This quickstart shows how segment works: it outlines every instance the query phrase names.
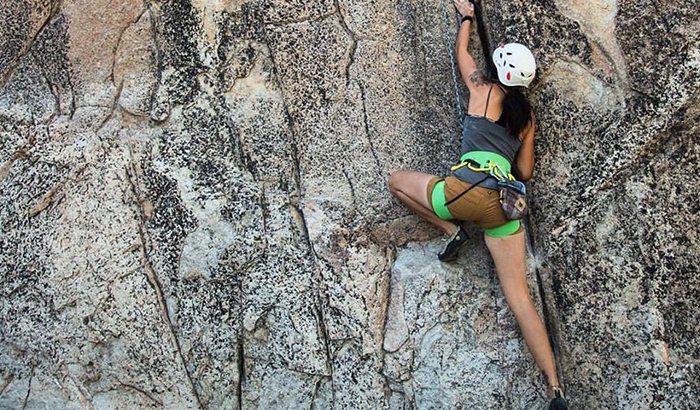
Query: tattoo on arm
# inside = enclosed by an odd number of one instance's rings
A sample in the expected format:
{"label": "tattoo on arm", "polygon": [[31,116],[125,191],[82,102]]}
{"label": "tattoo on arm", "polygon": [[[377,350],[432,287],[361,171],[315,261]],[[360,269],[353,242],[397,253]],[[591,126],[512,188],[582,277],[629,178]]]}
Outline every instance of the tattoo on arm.
{"label": "tattoo on arm", "polygon": [[482,74],[479,70],[477,70],[472,73],[469,78],[475,85],[480,86],[487,84],[486,80]]}

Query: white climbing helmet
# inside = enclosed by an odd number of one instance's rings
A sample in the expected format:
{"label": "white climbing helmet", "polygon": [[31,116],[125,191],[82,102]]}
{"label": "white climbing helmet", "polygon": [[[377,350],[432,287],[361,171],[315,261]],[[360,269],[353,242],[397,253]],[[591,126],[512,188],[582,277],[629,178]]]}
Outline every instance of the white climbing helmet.
{"label": "white climbing helmet", "polygon": [[524,45],[517,43],[501,44],[494,52],[492,58],[497,69],[500,82],[508,86],[521,86],[528,87],[535,77],[536,65],[534,57],[531,51]]}

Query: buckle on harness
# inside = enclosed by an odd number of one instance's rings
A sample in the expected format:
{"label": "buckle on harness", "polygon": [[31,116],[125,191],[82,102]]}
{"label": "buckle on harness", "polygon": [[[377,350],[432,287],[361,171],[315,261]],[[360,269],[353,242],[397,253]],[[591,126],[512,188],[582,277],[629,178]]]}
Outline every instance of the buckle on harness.
{"label": "buckle on harness", "polygon": [[510,173],[505,172],[500,165],[493,163],[489,163],[489,174],[498,180],[502,182],[511,180],[515,180],[514,176]]}

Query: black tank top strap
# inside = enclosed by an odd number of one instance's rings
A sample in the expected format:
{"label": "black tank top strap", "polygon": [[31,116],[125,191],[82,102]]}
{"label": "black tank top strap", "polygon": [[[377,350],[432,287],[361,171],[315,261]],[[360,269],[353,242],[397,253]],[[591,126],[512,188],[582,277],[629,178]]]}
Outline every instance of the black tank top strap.
{"label": "black tank top strap", "polygon": [[491,85],[488,92],[487,97],[485,110],[483,116],[486,117],[489,102],[492,89],[493,85],[492,83]]}
{"label": "black tank top strap", "polygon": [[[505,127],[507,127],[507,125],[502,111],[501,114],[496,122],[499,125]],[[499,88],[504,94],[507,94],[507,90],[500,84],[496,84]],[[487,99],[487,105],[488,103],[488,97]]]}

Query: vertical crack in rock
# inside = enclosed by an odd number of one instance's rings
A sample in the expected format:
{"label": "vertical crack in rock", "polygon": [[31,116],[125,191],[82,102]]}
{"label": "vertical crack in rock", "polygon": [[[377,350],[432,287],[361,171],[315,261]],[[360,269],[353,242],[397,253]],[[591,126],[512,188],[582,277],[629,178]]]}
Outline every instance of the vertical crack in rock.
{"label": "vertical crack in rock", "polygon": [[324,379],[323,377],[319,377],[314,385],[310,402],[310,409],[314,409],[314,403],[316,400],[319,388],[321,384]]}
{"label": "vertical crack in rock", "polygon": [[[406,26],[407,30],[410,26],[412,36],[419,45],[412,50],[416,57],[417,61],[424,62],[428,61],[429,50],[430,42],[425,40],[430,32],[421,24],[421,20],[416,17],[428,13],[424,10],[418,10],[416,6],[412,5],[404,16],[405,19],[409,20],[413,23]],[[419,67],[412,67],[417,73],[419,69],[421,74],[413,76],[420,79],[420,97],[426,100],[430,100],[429,84],[428,82],[430,77],[427,64],[420,64]],[[449,58],[449,50],[444,50],[445,58]]]}
{"label": "vertical crack in rock", "polygon": [[352,198],[353,208],[356,209],[358,208],[357,203],[357,198],[355,190],[355,188],[352,181],[345,168],[343,166],[342,171],[343,175],[345,176],[348,182],[348,184],[350,188],[351,196]]}
{"label": "vertical crack in rock", "polygon": [[[149,0],[144,0],[145,7],[149,15],[150,28],[153,44],[153,64],[156,76],[155,86],[151,93],[149,104],[149,112],[152,113],[154,108],[157,104],[157,100],[160,88],[163,80],[162,76],[164,71],[163,66],[163,60],[161,54],[161,45],[158,38],[157,20],[153,8],[152,4]],[[164,123],[171,116],[169,111],[165,118],[154,118],[151,113],[151,119],[158,124]]]}
{"label": "vertical crack in rock", "polygon": [[145,224],[147,219],[140,193],[135,181],[137,174],[134,164],[136,160],[129,145],[130,164],[125,169],[126,178],[130,186],[135,203],[139,220],[137,226],[138,235],[140,243],[142,263],[149,283],[156,294],[157,301],[161,310],[162,318],[168,326],[178,356],[181,362],[192,392],[198,404],[201,409],[205,408],[195,386],[195,384],[186,362],[173,321],[168,310],[162,287],[148,255]]}
{"label": "vertical crack in rock", "polygon": [[[324,341],[328,374],[332,381],[334,372],[333,360],[333,356],[331,352],[331,340],[330,335],[327,329],[325,315],[322,306],[327,305],[323,302],[323,298],[321,288],[323,281],[320,271],[320,265],[323,260],[316,252],[314,248],[309,235],[307,222],[303,212],[298,205],[292,205],[289,210],[294,213],[293,217],[300,222],[301,234],[309,250],[310,255],[312,256],[317,286],[314,286],[315,299],[314,310],[316,314],[319,328]],[[335,391],[332,390],[331,407],[334,407],[335,399]],[[298,159],[295,156],[295,161]]]}
{"label": "vertical crack in rock", "polygon": [[29,41],[25,51],[19,54],[14,62],[10,64],[4,76],[0,77],[0,89],[4,88],[7,82],[26,55],[30,53],[38,38],[44,30],[53,20],[60,10],[62,5],[62,0],[52,5],[51,9],[48,15],[32,38]]}
{"label": "vertical crack in rock", "polygon": [[339,0],[334,0],[335,7],[337,11],[339,17],[339,21],[344,30],[350,38],[352,42],[350,48],[348,57],[348,61],[345,67],[346,89],[350,86],[350,73],[351,67],[355,61],[355,57],[359,40],[358,36],[351,30],[346,21],[344,16],[340,5]]}
{"label": "vertical crack in rock", "polygon": [[333,374],[333,368],[331,363],[330,338],[327,328],[325,324],[325,317],[322,309],[321,309],[316,305],[313,306],[319,328],[324,340],[325,347],[326,353],[329,363],[328,372],[332,380]]}
{"label": "vertical crack in rock", "polygon": [[[238,376],[239,374],[237,390],[238,389],[237,395],[238,393],[238,409],[241,410],[243,409],[243,388],[245,381],[246,376],[243,338],[239,337],[237,342],[238,354]],[[243,327],[240,328],[243,329]]]}
{"label": "vertical crack in rock", "polygon": [[503,355],[504,347],[504,329],[502,321],[499,316],[499,297],[500,283],[497,275],[495,271],[495,264],[492,265],[493,273],[489,276],[490,286],[490,296],[493,301],[493,314],[495,321],[496,357],[495,361],[499,368],[503,366],[504,359]]}
{"label": "vertical crack in rock", "polygon": [[49,90],[54,99],[54,103],[55,103],[53,111],[51,115],[47,120],[43,121],[44,124],[48,124],[52,123],[57,116],[60,115],[61,109],[61,104],[59,95],[56,89],[56,85],[52,83],[49,77],[43,64],[40,64],[39,59],[34,56],[33,60],[35,65],[39,68],[40,73],[46,83]]}
{"label": "vertical crack in rock", "polygon": [[[542,306],[542,313],[543,319],[553,353],[560,384],[564,385],[565,381],[561,372],[562,367],[559,344],[560,337],[558,325],[558,322],[555,316],[556,309],[549,306],[547,294],[545,288],[544,281],[537,262],[534,267],[535,277],[537,284],[537,290]],[[529,214],[526,221],[525,237],[527,242],[526,245],[532,256],[536,258],[536,251],[533,233],[532,223]]]}
{"label": "vertical crack in rock", "polygon": [[314,258],[314,263],[317,264],[319,260],[322,260],[316,252],[310,239],[306,221],[304,214],[299,204],[300,199],[302,195],[301,170],[301,165],[299,159],[299,151],[296,136],[298,136],[299,132],[289,110],[286,94],[283,84],[279,79],[278,64],[267,39],[267,33],[265,30],[265,44],[270,52],[270,60],[272,64],[272,73],[276,83],[279,87],[285,119],[292,133],[290,145],[291,151],[291,158],[293,165],[293,169],[294,181],[296,189],[296,196],[290,204],[290,208],[296,215],[295,219],[299,221],[303,237],[310,251]]}
{"label": "vertical crack in rock", "polygon": [[362,104],[364,125],[366,135],[371,153],[375,161],[376,166],[378,175],[382,176],[382,171],[383,169],[379,160],[373,143],[372,138],[370,131],[369,121],[367,109],[366,104],[366,92],[365,87],[360,84],[360,88]]}
{"label": "vertical crack in rock", "polygon": [[73,82],[73,78],[69,78],[68,83],[69,89],[70,87],[71,96],[70,111],[68,120],[72,121],[75,113],[76,113],[77,109],[77,100],[76,96],[77,94],[74,88]]}
{"label": "vertical crack in rock", "polygon": [[[320,270],[320,265],[322,260],[316,252],[311,240],[306,219],[300,203],[303,192],[301,168],[299,157],[299,149],[297,140],[299,132],[290,112],[285,88],[279,77],[278,63],[272,48],[269,43],[267,30],[263,24],[263,36],[265,45],[269,51],[269,56],[272,68],[272,75],[280,93],[284,117],[292,136],[290,143],[291,159],[293,166],[293,177],[295,188],[295,195],[290,197],[290,212],[299,225],[300,233],[307,247],[312,260],[316,285],[314,289],[315,297],[314,310],[318,311],[318,323],[326,349],[326,360],[331,381],[334,373],[333,358],[330,346],[330,336],[327,329],[325,315],[323,309],[323,301],[322,288],[323,280]],[[335,392],[332,391],[331,404],[335,403]],[[322,16],[319,21],[324,19],[331,15]]]}
{"label": "vertical crack in rock", "polygon": [[31,387],[34,376],[35,370],[35,366],[33,366],[32,369],[27,389],[27,392],[24,398],[22,406],[22,410],[26,409],[31,392]]}
{"label": "vertical crack in rock", "polygon": [[[268,215],[269,211],[268,211],[266,206],[267,202],[267,198],[265,194],[264,184],[260,184],[260,190],[259,201],[258,205],[260,206],[263,232],[265,233],[269,232],[268,221]],[[263,253],[267,253],[268,247],[266,246]],[[251,168],[255,169],[255,166],[251,164]],[[250,170],[250,166],[248,169]]]}
{"label": "vertical crack in rock", "polygon": [[[387,312],[389,308],[389,304],[394,291],[391,270],[398,253],[395,243],[389,243],[387,247],[387,270],[389,277],[387,289],[387,294],[389,298],[387,301]],[[386,339],[387,325],[389,321],[389,314],[385,314],[384,317],[382,329],[382,350],[383,352],[381,356],[382,362],[382,369],[384,366],[385,354],[386,352],[393,353],[400,350],[408,340],[408,337],[397,350],[389,352],[384,347],[384,342]],[[386,379],[387,377],[382,370],[382,374]],[[404,309],[403,305],[400,309]]]}
{"label": "vertical crack in rock", "polygon": [[114,73],[117,60],[117,54],[122,41],[123,36],[126,31],[132,26],[137,23],[148,10],[146,5],[144,2],[144,7],[137,17],[132,21],[128,22],[120,31],[112,53],[112,61],[110,75],[110,79],[113,85],[114,83]]}
{"label": "vertical crack in rock", "polygon": [[117,86],[113,103],[111,107],[110,106],[110,111],[100,123],[95,130],[96,133],[100,131],[106,124],[109,120],[113,118],[114,114],[117,110],[119,100],[123,89],[123,85],[124,81],[121,81]]}
{"label": "vertical crack in rock", "polygon": [[[112,53],[112,61],[110,73],[110,80],[115,87],[116,88],[114,100],[109,113],[100,123],[95,130],[96,133],[101,130],[105,125],[114,115],[118,108],[124,109],[119,104],[124,84],[124,78],[117,85],[115,82],[115,70],[117,61],[117,57],[122,40],[125,33],[129,28],[140,21],[140,20],[148,10],[146,3],[144,3],[144,7],[137,17],[132,21],[128,22],[120,31]],[[135,116],[139,116],[138,114],[132,113],[127,111],[128,114]]]}
{"label": "vertical crack in rock", "polygon": [[158,16],[154,10],[160,7],[157,3],[152,0],[144,0],[144,6],[147,9],[150,22],[151,36],[153,40],[153,67],[155,75],[155,85],[152,90],[148,108],[149,116],[152,123],[157,125],[161,125],[167,122],[172,112],[172,108],[163,111],[162,115],[158,113],[158,98],[161,88],[165,86],[163,83],[163,75],[166,71],[163,61],[162,45],[160,42],[158,34]]}
{"label": "vertical crack in rock", "polygon": [[[301,175],[297,141],[296,137],[299,133],[291,115],[289,109],[287,102],[286,93],[283,84],[280,80],[278,66],[273,50],[269,43],[267,36],[267,31],[263,28],[265,41],[265,45],[269,51],[269,55],[272,67],[272,73],[276,83],[279,87],[285,119],[293,136],[290,141],[290,146],[292,153],[291,158],[294,165],[293,169],[294,181],[296,189],[296,195],[297,197],[294,206],[298,208],[298,200],[302,194]],[[307,235],[307,241],[310,246],[310,242]]]}
{"label": "vertical crack in rock", "polygon": [[[234,155],[238,157],[239,162],[248,170],[250,174],[260,189],[260,197],[259,204],[262,210],[263,228],[267,229],[267,219],[268,213],[265,206],[266,200],[264,183],[259,178],[260,173],[257,167],[257,163],[246,153],[243,147],[245,145],[241,139],[241,133],[236,123],[231,116],[227,114],[226,108],[227,104],[225,96],[220,94],[219,96],[208,94],[215,100],[217,104],[213,104],[213,108],[218,116],[226,124],[227,130],[231,138],[235,139],[234,150]],[[245,75],[234,79],[234,83],[240,79],[247,78],[251,73],[258,58],[257,55]],[[227,91],[231,91],[232,87]]]}

